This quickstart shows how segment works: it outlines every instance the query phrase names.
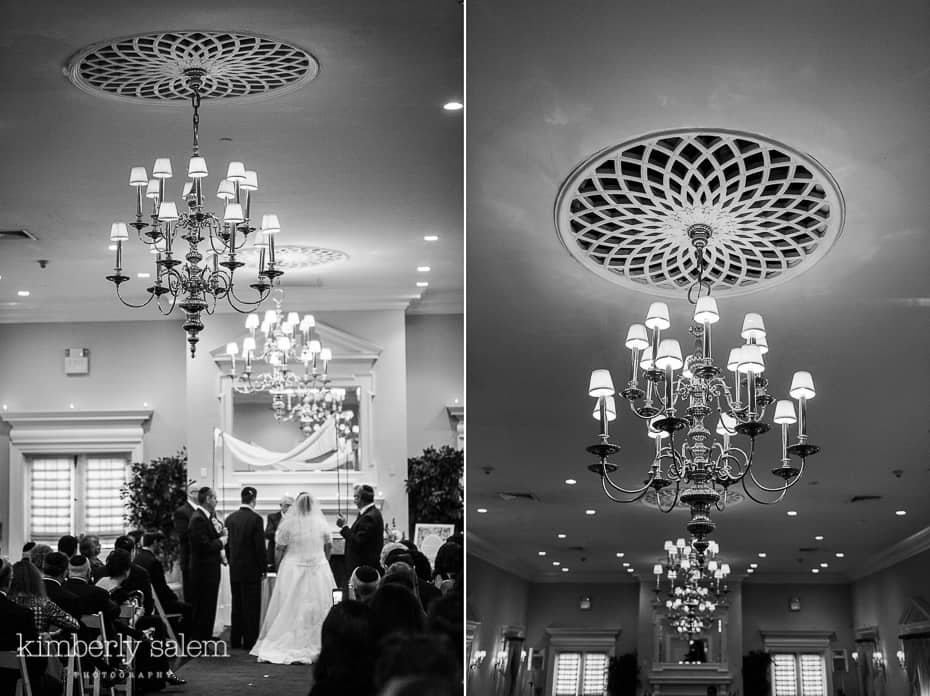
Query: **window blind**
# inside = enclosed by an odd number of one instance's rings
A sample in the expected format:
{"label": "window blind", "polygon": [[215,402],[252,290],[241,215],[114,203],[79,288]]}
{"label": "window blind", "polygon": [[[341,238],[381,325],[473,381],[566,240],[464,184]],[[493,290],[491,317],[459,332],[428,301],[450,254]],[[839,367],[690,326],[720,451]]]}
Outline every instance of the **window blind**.
{"label": "window blind", "polygon": [[802,654],[799,656],[800,668],[802,696],[826,696],[826,685],[824,657],[819,654]]}
{"label": "window blind", "polygon": [[795,655],[791,654],[775,654],[772,659],[774,696],[799,696],[798,691],[797,668]]}
{"label": "window blind", "polygon": [[72,516],[74,459],[70,457],[44,458],[32,459],[30,470],[29,505],[29,539],[40,542],[55,540],[72,532]]}
{"label": "window blind", "polygon": [[563,653],[558,654],[556,661],[554,683],[555,683],[554,696],[577,696],[580,677],[581,665],[581,653]]}
{"label": "window blind", "polygon": [[607,662],[607,653],[586,653],[584,656],[583,666],[582,691],[583,696],[603,696],[606,690]]}
{"label": "window blind", "polygon": [[126,480],[126,460],[122,458],[88,457],[86,467],[84,505],[85,533],[101,536],[118,536],[124,532],[124,506],[120,496],[120,491]]}

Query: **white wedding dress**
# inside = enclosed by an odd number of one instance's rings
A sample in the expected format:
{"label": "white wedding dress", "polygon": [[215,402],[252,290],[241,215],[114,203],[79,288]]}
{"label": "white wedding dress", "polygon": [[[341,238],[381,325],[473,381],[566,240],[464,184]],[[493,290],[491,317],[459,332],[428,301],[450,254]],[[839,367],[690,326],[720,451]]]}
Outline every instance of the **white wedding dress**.
{"label": "white wedding dress", "polygon": [[258,640],[250,652],[260,660],[279,664],[312,663],[321,652],[321,626],[332,605],[332,590],[337,586],[323,547],[332,541],[325,519],[310,495],[301,494],[278,528],[275,539],[277,547],[287,546],[278,570],[275,584]]}

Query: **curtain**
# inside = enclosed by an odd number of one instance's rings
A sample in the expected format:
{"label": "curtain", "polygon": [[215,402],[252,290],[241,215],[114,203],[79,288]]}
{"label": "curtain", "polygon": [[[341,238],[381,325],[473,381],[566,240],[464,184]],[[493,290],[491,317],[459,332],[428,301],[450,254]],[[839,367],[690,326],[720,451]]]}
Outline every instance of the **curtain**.
{"label": "curtain", "polygon": [[908,696],[930,696],[930,637],[921,637],[909,638],[903,635],[903,641],[909,690]]}
{"label": "curtain", "polygon": [[[218,429],[214,429],[214,439],[216,443],[222,442],[225,449],[241,462],[258,469],[298,470],[303,469],[324,469],[335,468],[338,463],[338,444],[334,418],[330,417],[317,431],[289,451],[282,453],[270,451],[253,443],[246,442]],[[332,455],[325,460],[308,465],[308,461],[318,459],[328,454]]]}

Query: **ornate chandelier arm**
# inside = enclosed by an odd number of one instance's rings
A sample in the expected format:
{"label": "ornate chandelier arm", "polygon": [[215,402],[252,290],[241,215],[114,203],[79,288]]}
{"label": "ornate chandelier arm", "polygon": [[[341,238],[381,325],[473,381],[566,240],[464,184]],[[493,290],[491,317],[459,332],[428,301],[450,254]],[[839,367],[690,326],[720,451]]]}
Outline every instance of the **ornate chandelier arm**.
{"label": "ornate chandelier arm", "polygon": [[656,492],[656,506],[658,510],[666,514],[672,511],[677,506],[680,494],[680,480],[675,482],[675,494],[671,504],[667,509],[663,508],[661,501],[661,497],[658,490]]}
{"label": "ornate chandelier arm", "polygon": [[[648,484],[638,491],[629,491],[618,486],[610,481],[605,468],[601,477],[603,489],[608,498],[614,502],[621,503],[631,503],[642,499],[650,487]],[[629,499],[622,499],[614,497],[608,489],[608,483],[614,489],[630,495],[634,495],[634,497]]]}
{"label": "ornate chandelier arm", "polygon": [[172,293],[168,292],[171,294],[171,300],[169,308],[166,310],[162,309],[161,305],[157,302],[156,305],[160,313],[166,316],[170,314],[174,309],[178,298],[177,294]]}
{"label": "ornate chandelier arm", "polygon": [[132,308],[142,308],[148,305],[156,297],[156,293],[149,293],[149,297],[144,303],[140,304],[134,304],[125,300],[121,295],[120,285],[116,285],[116,293],[119,300],[126,306]]}
{"label": "ornate chandelier arm", "polygon": [[[768,492],[778,492],[783,496],[785,492],[796,484],[800,479],[803,474],[805,460],[802,459],[802,462],[798,472],[790,481],[786,480],[785,485],[775,488],[765,486],[758,481],[752,471],[748,472],[750,478],[759,489]],[[745,476],[742,484],[745,486]]]}
{"label": "ornate chandelier arm", "polygon": [[[267,298],[272,287],[268,286],[261,290],[258,299],[254,301],[244,300],[238,297],[235,292],[234,286],[230,277],[230,281],[228,285],[227,296],[230,305],[239,313],[247,314],[251,312],[255,306],[259,305]],[[246,308],[237,307],[235,303],[236,301]]]}

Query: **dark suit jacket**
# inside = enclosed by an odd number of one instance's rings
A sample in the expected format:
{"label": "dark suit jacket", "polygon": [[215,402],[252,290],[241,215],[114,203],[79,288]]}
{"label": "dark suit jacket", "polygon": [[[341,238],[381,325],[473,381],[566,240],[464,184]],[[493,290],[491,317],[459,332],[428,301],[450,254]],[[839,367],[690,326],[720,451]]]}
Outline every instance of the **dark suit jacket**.
{"label": "dark suit jacket", "polygon": [[268,542],[267,553],[267,564],[269,569],[276,569],[275,562],[275,550],[276,548],[275,537],[277,529],[283,517],[282,512],[274,512],[269,514],[267,520],[267,525],[265,531],[265,537]]}
{"label": "dark suit jacket", "polygon": [[188,531],[190,542],[190,555],[189,568],[193,570],[199,568],[219,567],[221,560],[221,551],[223,547],[223,543],[211,520],[200,510],[195,510],[191,517]]}
{"label": "dark suit jacket", "polygon": [[376,506],[372,506],[362,514],[358,518],[350,527],[346,525],[341,528],[340,533],[346,540],[345,559],[347,575],[351,573],[357,566],[368,565],[376,569],[380,567],[380,554],[383,546],[384,530],[384,525],[381,513]]}
{"label": "dark suit jacket", "polygon": [[48,598],[72,616],[79,620],[81,615],[78,597],[66,587],[62,581],[57,582],[49,578],[44,578],[43,580]]}
{"label": "dark suit jacket", "polygon": [[136,591],[141,592],[143,599],[142,605],[146,615],[151,615],[154,611],[154,605],[152,585],[147,571],[141,566],[133,562],[128,576],[119,587],[114,589],[111,594],[115,602],[121,603],[125,602],[128,598],[130,592]]}
{"label": "dark suit jacket", "polygon": [[163,566],[160,560],[150,551],[146,549],[139,549],[133,559],[135,563],[143,568],[148,572],[152,588],[154,592],[163,606],[168,602],[173,602],[178,600],[176,593],[169,587],[167,583]]}
{"label": "dark suit jacket", "polygon": [[95,614],[103,611],[105,620],[111,621],[119,617],[120,610],[118,605],[111,600],[107,591],[102,588],[75,578],[66,580],[65,587],[78,598],[80,615]]}
{"label": "dark suit jacket", "polygon": [[243,506],[226,518],[225,525],[228,530],[227,551],[231,582],[259,582],[266,567],[266,551],[262,517],[248,506]]}
{"label": "dark suit jacket", "polygon": [[[10,601],[5,595],[0,594],[0,650],[17,650],[20,646],[20,637],[24,643],[29,640],[38,640],[38,635],[32,610]],[[27,661],[27,669],[34,687],[38,684],[46,665],[46,657],[29,657]],[[3,674],[5,670],[0,670],[0,685],[8,684],[11,673]],[[33,653],[38,649],[33,646]]]}
{"label": "dark suit jacket", "polygon": [[195,509],[188,500],[185,503],[175,510],[173,514],[174,532],[179,541],[179,557],[182,569],[186,570],[189,565],[190,553],[190,549],[189,526],[192,515]]}

